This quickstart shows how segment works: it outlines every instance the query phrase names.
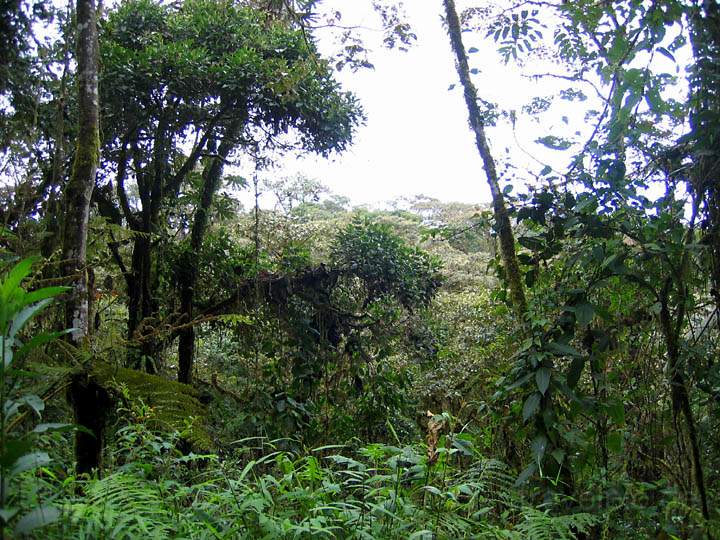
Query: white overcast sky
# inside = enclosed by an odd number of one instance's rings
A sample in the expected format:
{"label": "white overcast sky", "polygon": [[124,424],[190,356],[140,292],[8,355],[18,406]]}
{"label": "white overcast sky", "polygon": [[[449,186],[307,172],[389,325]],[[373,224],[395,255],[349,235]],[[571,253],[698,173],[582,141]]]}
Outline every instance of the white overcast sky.
{"label": "white overcast sky", "polygon": [[[475,203],[488,202],[490,197],[481,164],[467,120],[467,113],[460,85],[449,91],[449,86],[458,82],[453,56],[441,18],[442,0],[409,0],[405,6],[409,21],[418,37],[416,44],[407,52],[383,49],[380,45],[381,33],[368,31],[363,34],[367,45],[372,50],[370,57],[376,69],[356,72],[344,71],[337,75],[344,87],[357,95],[367,115],[367,124],[359,129],[353,146],[345,153],[328,160],[309,156],[284,160],[282,169],[264,173],[268,176],[290,176],[299,173],[319,180],[335,193],[348,196],[353,204],[377,204],[403,196],[426,195],[442,200]],[[474,34],[464,33],[465,47],[477,46],[481,51],[470,56],[471,66],[481,68],[481,73],[474,78],[481,98],[500,103],[501,107],[518,109],[535,95],[552,93],[556,85],[538,84],[521,77],[517,67],[502,65],[493,43]],[[323,6],[336,7],[343,12],[343,23],[378,28],[378,19],[367,1],[326,0]],[[500,126],[487,129],[496,159],[507,155],[520,166],[532,163],[515,144],[509,126]],[[545,159],[557,158],[531,142],[536,138],[550,133],[547,126],[523,124],[521,119],[517,131],[523,133],[522,146]],[[320,46],[326,54],[334,49],[333,41],[321,35]],[[542,165],[534,164],[536,171],[542,169]]]}

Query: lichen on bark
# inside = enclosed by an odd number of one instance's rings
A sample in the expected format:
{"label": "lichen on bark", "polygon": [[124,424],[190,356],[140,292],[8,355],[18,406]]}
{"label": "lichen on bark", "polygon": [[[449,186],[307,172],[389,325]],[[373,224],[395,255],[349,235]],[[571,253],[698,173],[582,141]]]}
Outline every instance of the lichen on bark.
{"label": "lichen on bark", "polygon": [[64,193],[65,205],[65,215],[63,237],[63,247],[64,273],[69,279],[71,290],[67,297],[65,309],[65,327],[74,328],[70,338],[78,344],[88,335],[90,325],[88,279],[86,269],[86,252],[90,202],[99,160],[98,44],[95,0],[78,0],[76,9],[77,30],[76,58],[78,66],[78,134],[72,171]]}

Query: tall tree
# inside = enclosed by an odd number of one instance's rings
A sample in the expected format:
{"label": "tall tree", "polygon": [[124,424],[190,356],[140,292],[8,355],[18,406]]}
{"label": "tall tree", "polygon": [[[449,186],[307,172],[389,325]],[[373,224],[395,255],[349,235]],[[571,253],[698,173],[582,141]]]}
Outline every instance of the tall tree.
{"label": "tall tree", "polygon": [[[693,165],[691,173],[692,190],[702,199],[707,216],[706,239],[711,251],[711,272],[716,308],[720,314],[720,191],[717,186],[720,175],[720,138],[717,127],[720,122],[720,43],[720,8],[715,1],[703,1],[689,8],[690,38],[694,59],[690,74],[690,124],[691,130],[686,139],[686,148]],[[680,155],[686,154],[681,150]]]}
{"label": "tall tree", "polygon": [[443,0],[446,14],[446,19],[451,46],[456,59],[456,67],[463,89],[471,128],[474,132],[477,149],[483,162],[487,181],[491,192],[494,214],[500,245],[500,250],[513,307],[518,314],[524,314],[527,309],[527,304],[515,247],[515,240],[503,193],[500,187],[496,165],[491,152],[486,135],[483,117],[478,106],[478,92],[471,79],[467,55],[462,40],[462,31],[454,0]]}
{"label": "tall tree", "polygon": [[76,59],[77,63],[78,105],[78,134],[72,173],[65,191],[65,224],[62,250],[66,276],[72,276],[72,287],[65,309],[65,323],[68,328],[74,328],[72,339],[78,343],[89,333],[89,301],[86,265],[86,251],[90,202],[99,160],[99,103],[98,80],[98,38],[95,0],[78,0],[76,9],[77,31]]}
{"label": "tall tree", "polygon": [[[104,105],[108,118],[114,118],[105,133],[102,184],[96,196],[101,214],[116,224],[126,226],[131,232],[132,254],[128,265],[117,243],[110,245],[113,255],[125,277],[128,291],[128,339],[137,344],[134,356],[150,370],[161,344],[154,337],[156,319],[162,317],[158,286],[157,248],[165,241],[169,217],[179,196],[199,192],[198,200],[191,200],[192,209],[178,226],[189,233],[187,260],[177,272],[182,301],[180,314],[187,324],[192,316],[191,302],[198,252],[210,215],[214,195],[222,184],[222,170],[231,153],[250,149],[253,154],[293,148],[325,154],[345,149],[363,116],[352,94],[341,92],[329,69],[305,34],[283,19],[249,7],[217,0],[196,0],[173,6],[145,0],[126,2],[110,15],[102,36]],[[189,380],[192,332],[187,328],[182,333],[182,379]]]}
{"label": "tall tree", "polygon": [[[690,79],[691,92],[689,117],[691,130],[686,139],[690,142],[689,150],[692,166],[689,170],[688,179],[693,197],[693,220],[688,235],[693,231],[694,219],[702,201],[706,214],[705,241],[709,248],[711,292],[714,298],[716,319],[720,320],[720,244],[720,193],[718,189],[718,179],[720,171],[720,137],[717,132],[720,119],[720,94],[717,89],[720,78],[720,9],[717,2],[704,0],[689,8],[690,40],[694,57],[694,65],[691,70]],[[687,262],[683,261],[677,272],[678,278],[675,284],[679,304],[675,311],[678,320],[674,332],[669,322],[668,293],[670,283],[663,289],[661,319],[668,351],[673,408],[676,415],[683,413],[690,442],[695,481],[698,491],[703,517],[708,520],[710,515],[699,439],[688,387],[682,366],[680,350],[682,325],[685,310],[681,303],[687,295]],[[709,358],[709,365],[714,364],[714,359]],[[688,243],[693,239],[690,235]]]}
{"label": "tall tree", "polygon": [[[90,327],[88,276],[86,265],[86,255],[90,204],[99,160],[99,103],[98,80],[98,38],[95,0],[78,0],[76,5],[77,39],[76,49],[78,98],[78,121],[77,138],[72,173],[64,191],[65,206],[62,250],[65,276],[72,276],[71,287],[65,306],[65,326],[74,329],[70,335],[75,344],[81,344],[87,338]],[[82,396],[89,398],[91,394],[87,387],[78,387],[74,382],[71,392],[76,423],[90,429],[77,432],[75,449],[78,473],[91,472],[91,468],[98,467],[102,436],[98,423],[103,417],[93,405],[89,406],[78,398]]]}

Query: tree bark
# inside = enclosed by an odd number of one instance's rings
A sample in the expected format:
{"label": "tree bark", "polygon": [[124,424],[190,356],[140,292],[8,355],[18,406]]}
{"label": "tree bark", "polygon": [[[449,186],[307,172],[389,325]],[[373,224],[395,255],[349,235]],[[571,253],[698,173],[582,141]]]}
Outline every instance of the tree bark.
{"label": "tree bark", "polygon": [[95,0],[77,0],[76,14],[77,20],[77,33],[76,57],[78,68],[78,136],[72,172],[65,194],[65,225],[63,237],[63,259],[65,263],[65,275],[72,276],[71,289],[65,307],[65,326],[74,329],[71,335],[75,343],[81,343],[89,334],[89,304],[86,263],[87,238],[90,202],[99,158],[99,106],[98,83],[98,42]]}
{"label": "tree bark", "polygon": [[[60,234],[62,230],[60,213],[57,194],[55,189],[62,185],[62,173],[65,154],[65,105],[67,101],[67,81],[70,68],[70,47],[71,33],[65,32],[63,39],[63,69],[60,81],[59,94],[56,99],[55,141],[53,150],[52,165],[50,172],[50,185],[45,215],[46,229],[46,236],[41,243],[41,253],[44,258],[49,258],[57,247],[60,240]],[[70,6],[68,6],[68,16],[70,11]],[[52,277],[48,273],[47,278]]]}
{"label": "tree bark", "polygon": [[463,89],[468,112],[470,126],[475,135],[476,145],[484,166],[487,180],[491,193],[494,213],[500,245],[501,254],[511,297],[513,307],[517,314],[524,315],[527,309],[526,299],[515,248],[515,241],[503,194],[500,188],[495,162],[492,156],[484,129],[484,122],[477,103],[478,98],[476,89],[471,79],[467,56],[462,40],[460,23],[455,6],[454,0],[443,0],[445,8],[450,40],[453,52],[456,58],[456,67]]}
{"label": "tree bark", "polygon": [[[181,302],[180,311],[184,320],[189,323],[193,317],[194,289],[197,279],[199,256],[209,219],[209,214],[215,194],[220,186],[225,161],[236,144],[236,136],[242,125],[241,119],[236,119],[228,127],[216,155],[212,158],[203,171],[203,185],[200,203],[195,212],[191,233],[190,246],[182,263],[180,274],[180,292]],[[193,325],[188,325],[180,331],[178,349],[178,381],[187,384],[191,384],[194,359],[195,331]]]}
{"label": "tree bark", "polygon": [[[695,225],[701,197],[696,194],[693,200],[692,213],[685,237],[685,250],[677,267],[671,269],[671,275],[667,277],[658,296],[660,303],[660,322],[668,357],[668,377],[671,390],[671,399],[675,421],[681,413],[685,418],[688,436],[691,447],[691,455],[696,486],[700,500],[702,514],[705,520],[709,520],[709,510],[698,436],[687,383],[682,371],[680,344],[687,313],[686,308],[688,302],[687,275],[690,256],[689,246],[695,239]],[[670,309],[670,297],[675,288],[674,314]]]}

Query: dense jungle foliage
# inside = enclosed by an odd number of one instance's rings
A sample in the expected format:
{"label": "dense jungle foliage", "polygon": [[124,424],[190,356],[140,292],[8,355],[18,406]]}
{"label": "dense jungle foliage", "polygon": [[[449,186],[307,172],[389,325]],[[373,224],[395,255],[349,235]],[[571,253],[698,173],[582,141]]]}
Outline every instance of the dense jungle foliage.
{"label": "dense jungle foliage", "polygon": [[[103,6],[13,0],[0,7],[0,538],[268,538],[702,539],[720,537],[720,245],[720,6],[713,0],[502,2],[474,7],[438,0],[474,136],[492,197],[491,205],[455,203],[411,195],[379,209],[355,206],[306,176],[283,177],[272,164],[284,156],[313,153],[325,158],[348,149],[366,118],[360,101],[338,83],[337,70],[371,67],[372,54],[341,14],[316,0],[123,0]],[[532,75],[562,84],[554,95],[529,96],[523,111],[506,111],[483,99],[478,49],[520,71],[541,64],[553,72]],[[492,130],[501,125],[519,129],[521,120],[551,123],[568,102],[575,109],[536,143],[568,159],[566,168],[544,163],[527,168],[512,153],[496,158]],[[388,48],[406,49],[417,39],[399,4],[370,1]],[[319,54],[316,32],[323,27],[337,31],[337,56]],[[252,190],[257,204],[244,208],[237,197]],[[252,175],[242,175],[238,164],[251,164]],[[275,206],[258,205],[261,194]]]}

